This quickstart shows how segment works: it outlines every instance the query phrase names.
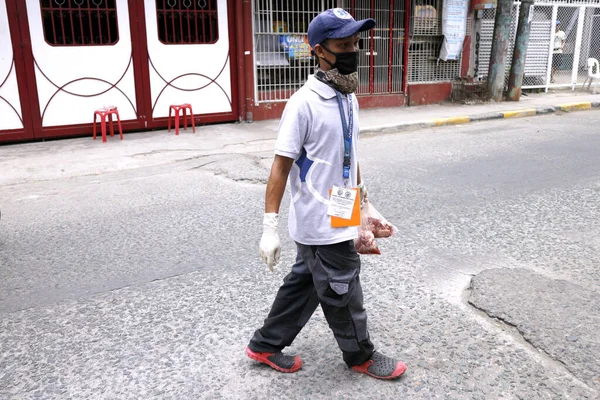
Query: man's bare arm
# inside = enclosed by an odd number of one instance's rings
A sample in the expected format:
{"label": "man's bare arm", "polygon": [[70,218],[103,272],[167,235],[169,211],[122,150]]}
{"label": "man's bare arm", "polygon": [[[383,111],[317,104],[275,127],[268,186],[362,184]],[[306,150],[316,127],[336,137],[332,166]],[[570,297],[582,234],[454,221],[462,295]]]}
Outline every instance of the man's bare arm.
{"label": "man's bare arm", "polygon": [[293,164],[294,159],[278,155],[276,155],[272,165],[271,171],[267,185],[265,203],[265,213],[276,213],[278,214],[285,189],[289,173]]}

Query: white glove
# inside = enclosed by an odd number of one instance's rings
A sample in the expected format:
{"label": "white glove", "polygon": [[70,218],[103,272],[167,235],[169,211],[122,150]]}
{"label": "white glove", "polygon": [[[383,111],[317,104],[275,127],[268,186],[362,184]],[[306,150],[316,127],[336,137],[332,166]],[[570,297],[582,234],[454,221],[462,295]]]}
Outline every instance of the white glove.
{"label": "white glove", "polygon": [[360,201],[361,209],[363,205],[365,200],[368,198],[368,192],[363,180],[358,186],[359,191],[360,195]]}
{"label": "white glove", "polygon": [[279,217],[277,213],[265,213],[263,221],[263,234],[260,243],[260,257],[269,267],[270,271],[273,271],[273,267],[279,262],[281,248],[280,247],[280,239],[278,233],[278,223]]}

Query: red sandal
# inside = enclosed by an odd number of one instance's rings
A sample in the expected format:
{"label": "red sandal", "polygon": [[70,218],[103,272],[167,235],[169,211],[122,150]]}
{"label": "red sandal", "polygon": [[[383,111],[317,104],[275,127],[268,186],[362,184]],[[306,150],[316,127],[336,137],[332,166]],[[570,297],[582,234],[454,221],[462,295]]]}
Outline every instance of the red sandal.
{"label": "red sandal", "polygon": [[247,346],[246,351],[247,356],[254,360],[267,365],[278,371],[286,373],[292,373],[298,371],[302,366],[302,360],[297,356],[291,356],[285,355],[281,352],[272,353],[262,352],[254,352]]}

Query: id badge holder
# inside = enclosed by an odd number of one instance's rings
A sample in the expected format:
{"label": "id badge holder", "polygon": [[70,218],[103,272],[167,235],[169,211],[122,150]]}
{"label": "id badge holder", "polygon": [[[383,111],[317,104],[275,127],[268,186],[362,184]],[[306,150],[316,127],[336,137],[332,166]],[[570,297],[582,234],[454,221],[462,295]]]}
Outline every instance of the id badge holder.
{"label": "id badge holder", "polygon": [[[340,228],[349,227],[360,226],[361,221],[360,197],[358,188],[353,188],[349,189],[343,189],[346,190],[355,191],[354,202],[352,208],[351,216],[349,219],[331,215],[331,228]],[[330,202],[332,197],[332,191],[339,188],[334,187],[334,189],[330,190]]]}

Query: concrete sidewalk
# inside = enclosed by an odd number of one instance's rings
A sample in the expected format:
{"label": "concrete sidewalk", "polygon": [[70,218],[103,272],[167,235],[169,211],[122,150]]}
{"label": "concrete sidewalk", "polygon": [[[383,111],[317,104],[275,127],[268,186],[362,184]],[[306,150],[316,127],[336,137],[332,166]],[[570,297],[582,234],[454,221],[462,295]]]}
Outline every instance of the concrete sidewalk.
{"label": "concrete sidewalk", "polygon": [[[53,141],[0,146],[0,186],[86,175],[95,175],[122,170],[153,166],[213,155],[233,153],[258,154],[271,152],[277,135],[278,119],[251,123],[240,123],[213,125],[198,127],[194,135],[190,130],[180,132],[179,136],[162,130],[127,134],[122,142],[116,136],[103,143],[99,140],[94,141],[89,137]],[[361,133],[365,135],[412,130],[427,127],[467,123],[498,118],[521,117],[560,112],[590,109],[600,110],[600,96],[578,91],[556,91],[548,93],[532,94],[522,97],[520,102],[489,103],[472,106],[448,103],[424,106],[395,108],[369,109],[362,110],[360,114]]]}

